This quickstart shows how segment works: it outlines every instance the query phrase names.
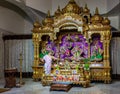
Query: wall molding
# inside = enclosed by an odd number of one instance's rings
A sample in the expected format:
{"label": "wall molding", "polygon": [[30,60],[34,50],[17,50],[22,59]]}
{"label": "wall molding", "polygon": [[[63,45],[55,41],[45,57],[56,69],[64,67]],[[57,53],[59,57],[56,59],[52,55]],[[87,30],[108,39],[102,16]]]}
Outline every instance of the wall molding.
{"label": "wall molding", "polygon": [[29,35],[7,35],[3,37],[3,40],[10,40],[19,39],[17,40],[22,39],[32,39],[32,34],[27,34]]}

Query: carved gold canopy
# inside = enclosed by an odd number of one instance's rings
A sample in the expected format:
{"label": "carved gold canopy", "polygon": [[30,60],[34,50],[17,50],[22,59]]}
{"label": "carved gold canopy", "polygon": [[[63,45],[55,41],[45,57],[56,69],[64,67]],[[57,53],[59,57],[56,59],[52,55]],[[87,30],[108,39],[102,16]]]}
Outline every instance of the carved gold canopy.
{"label": "carved gold canopy", "polygon": [[[95,13],[93,16],[91,15],[90,11],[87,6],[87,4],[83,7],[78,6],[74,0],[70,0],[66,6],[62,9],[60,9],[59,5],[58,8],[55,12],[54,15],[54,17],[51,17],[49,10],[48,13],[47,17],[43,20],[42,25],[37,20],[34,24],[34,27],[32,31],[33,31],[33,36],[34,38],[34,34],[39,33],[39,41],[41,41],[41,37],[44,35],[49,35],[51,40],[57,39],[56,38],[56,33],[60,32],[60,30],[77,29],[77,31],[81,33],[82,34],[84,34],[87,38],[87,35],[90,39],[91,35],[91,34],[96,33],[104,34],[104,32],[97,32],[100,31],[110,30],[110,22],[108,18],[103,18],[99,13],[98,8],[96,8]],[[91,32],[92,31],[94,32]]]}

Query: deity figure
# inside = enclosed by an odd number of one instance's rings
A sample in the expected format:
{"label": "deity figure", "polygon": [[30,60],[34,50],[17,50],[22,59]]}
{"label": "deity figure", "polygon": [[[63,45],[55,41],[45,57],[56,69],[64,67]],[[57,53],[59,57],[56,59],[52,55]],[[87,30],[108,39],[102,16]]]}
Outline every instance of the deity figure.
{"label": "deity figure", "polygon": [[79,61],[81,59],[82,49],[79,49],[81,48],[77,45],[71,50],[72,56],[73,54],[73,59],[77,61]]}
{"label": "deity figure", "polygon": [[84,58],[88,58],[88,44],[86,43],[84,43],[83,52],[84,52],[83,56]]}
{"label": "deity figure", "polygon": [[95,38],[97,39],[94,39],[91,45],[91,61],[101,61],[103,57],[102,55],[103,53],[103,49],[102,44],[99,39]]}
{"label": "deity figure", "polygon": [[70,63],[66,58],[64,62],[65,62],[64,68],[66,69],[70,69],[70,67],[69,63]]}
{"label": "deity figure", "polygon": [[51,49],[52,51],[52,44],[47,44],[46,46],[46,50],[50,51]]}
{"label": "deity figure", "polygon": [[66,59],[64,58],[69,58],[71,54],[71,52],[68,46],[66,45],[68,44],[65,44],[61,46],[60,49],[60,57]]}

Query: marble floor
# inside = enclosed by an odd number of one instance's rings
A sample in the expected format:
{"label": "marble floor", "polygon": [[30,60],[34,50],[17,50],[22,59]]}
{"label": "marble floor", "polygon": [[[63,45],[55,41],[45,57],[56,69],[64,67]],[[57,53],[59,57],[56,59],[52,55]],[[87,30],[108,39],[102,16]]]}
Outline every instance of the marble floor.
{"label": "marble floor", "polygon": [[[79,86],[73,87],[67,92],[61,91],[49,91],[50,87],[48,86],[43,87],[40,82],[35,82],[31,79],[29,78],[25,78],[27,79],[23,79],[25,83],[26,84],[19,88],[13,88],[9,91],[2,93],[0,94],[120,94],[120,81],[114,81],[110,84],[98,83],[91,83],[90,87],[86,88],[81,87],[83,86],[77,87]],[[4,80],[0,80],[0,88],[3,88],[4,86]]]}

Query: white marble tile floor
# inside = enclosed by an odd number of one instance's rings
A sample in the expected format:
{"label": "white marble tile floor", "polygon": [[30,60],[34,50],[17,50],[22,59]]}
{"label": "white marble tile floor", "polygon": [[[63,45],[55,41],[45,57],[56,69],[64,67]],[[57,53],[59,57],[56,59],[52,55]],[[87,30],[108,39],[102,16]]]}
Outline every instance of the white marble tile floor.
{"label": "white marble tile floor", "polygon": [[[114,81],[110,84],[98,83],[91,83],[91,86],[87,88],[83,88],[82,86],[78,87],[79,86],[73,87],[67,92],[61,91],[49,91],[50,87],[48,86],[43,87],[40,83],[41,82],[34,82],[33,79],[27,78],[25,79],[23,79],[25,83],[26,84],[19,88],[14,87],[16,88],[13,88],[9,91],[2,93],[0,94],[120,94],[120,81]],[[3,88],[5,83],[4,84],[4,80],[0,80],[0,88]]]}

